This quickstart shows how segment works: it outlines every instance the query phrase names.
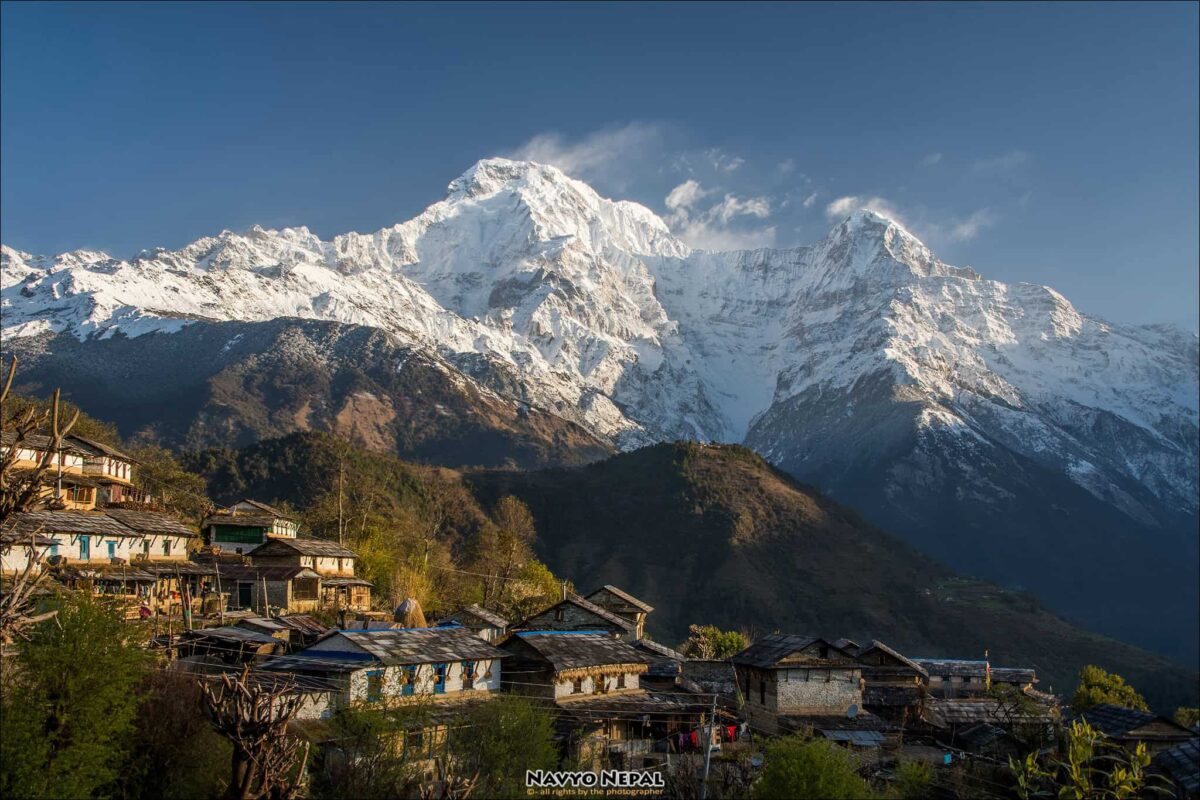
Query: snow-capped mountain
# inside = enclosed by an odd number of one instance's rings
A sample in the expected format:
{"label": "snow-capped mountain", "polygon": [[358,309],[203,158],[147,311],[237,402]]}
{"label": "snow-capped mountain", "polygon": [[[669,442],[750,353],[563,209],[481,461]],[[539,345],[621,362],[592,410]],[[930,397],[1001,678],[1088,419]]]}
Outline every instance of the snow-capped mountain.
{"label": "snow-capped mountain", "polygon": [[[1179,534],[1180,522],[1197,518],[1200,361],[1196,336],[1174,328],[1118,325],[1083,315],[1050,287],[989,281],[973,271],[944,264],[899,224],[869,211],[855,212],[812,247],[728,252],[692,251],[653,212],[635,203],[610,201],[551,166],[488,158],[449,184],[446,197],[413,219],[371,234],[348,233],[324,242],[305,228],[219,233],[175,251],[147,250],[128,261],[85,250],[49,257],[3,249],[2,307],[4,340],[68,334],[82,341],[176,333],[190,324],[299,318],[369,326],[387,331],[403,346],[427,350],[494,392],[578,423],[623,449],[672,438],[746,442],[782,468],[828,489],[961,566],[956,546],[941,546],[948,518],[931,504],[976,508],[977,516],[1013,514],[1011,503],[1053,477],[1125,525],[1173,531],[1168,536],[1194,549],[1195,532]],[[1042,500],[1016,514],[1029,526]],[[996,576],[1019,581],[1019,568]]]}

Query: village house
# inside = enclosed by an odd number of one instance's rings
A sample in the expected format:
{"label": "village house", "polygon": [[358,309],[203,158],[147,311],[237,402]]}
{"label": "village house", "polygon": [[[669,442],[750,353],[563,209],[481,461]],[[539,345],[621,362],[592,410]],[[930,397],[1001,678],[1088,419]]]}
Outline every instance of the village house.
{"label": "village house", "polygon": [[660,744],[664,758],[669,746],[678,753],[682,736],[686,748],[701,749],[704,735],[712,735],[712,742],[720,742],[721,726],[706,728],[712,700],[699,694],[693,699],[676,690],[670,693],[646,691],[639,679],[647,672],[650,658],[633,646],[613,638],[608,631],[551,631],[519,631],[499,646],[509,654],[502,683],[504,690],[553,702],[556,715],[556,727],[567,751],[583,763],[631,768],[642,765],[647,758],[656,759],[656,744]]}
{"label": "village house", "polygon": [[917,663],[880,641],[874,639],[864,647],[849,639],[838,639],[833,645],[854,656],[861,666],[863,682],[863,708],[876,716],[902,727],[912,721],[920,720],[924,714],[929,696],[927,671]]}
{"label": "village house", "polygon": [[443,617],[437,624],[442,627],[453,625],[459,625],[473,631],[487,642],[497,642],[506,635],[509,623],[505,618],[476,604],[472,604]]}
{"label": "village house", "polygon": [[355,576],[356,553],[331,541],[304,537],[283,537],[269,539],[253,551],[251,558],[254,566],[287,566],[308,568],[319,575],[318,607],[336,610],[370,611],[372,583]]}
{"label": "village house", "polygon": [[[753,726],[768,733],[778,733],[809,727],[819,734],[844,729],[860,731],[871,716],[862,713],[862,668],[855,656],[820,638],[800,635],[771,634],[761,638],[731,658],[738,686],[745,698],[744,710]],[[883,736],[872,729],[854,740],[853,744],[882,743]],[[838,735],[829,735],[840,742],[849,738]]]}
{"label": "village house", "polygon": [[1200,732],[1193,731],[1193,737],[1155,755],[1151,765],[1151,771],[1169,781],[1179,800],[1197,800],[1200,796]]}
{"label": "village house", "polygon": [[37,564],[37,572],[45,568],[45,560],[51,549],[59,544],[57,540],[39,533],[18,533],[7,526],[0,534],[0,575],[16,575],[24,572],[31,559]]}
{"label": "village house", "polygon": [[557,603],[527,618],[513,628],[519,631],[595,631],[600,630],[615,638],[630,642],[640,638],[637,634],[637,624],[593,603],[585,598],[575,595],[570,595]]}
{"label": "village house", "polygon": [[293,539],[298,535],[298,522],[292,517],[268,505],[252,500],[242,500],[226,510],[215,513],[205,518],[202,523],[202,533],[205,546],[214,546],[223,551],[239,554],[250,554],[261,545],[272,539],[282,538]]}
{"label": "village house", "polygon": [[66,436],[66,442],[83,453],[83,475],[96,482],[95,506],[102,507],[113,503],[130,502],[144,502],[145,494],[133,486],[133,470],[136,460],[114,448],[101,442],[75,435]]}
{"label": "village house", "polygon": [[[49,454],[50,466],[43,474],[44,488],[41,496],[47,504],[69,510],[91,510],[96,507],[98,482],[94,476],[86,475],[84,470],[86,451],[69,441],[64,441],[56,453]],[[3,430],[0,434],[0,454],[5,456],[12,448],[16,447],[12,469],[18,474],[31,472],[39,467],[47,456],[52,442],[50,437],[32,433],[23,437],[18,447],[15,433]]]}
{"label": "village house", "polygon": [[1060,721],[1060,714],[1055,706],[1035,701],[1027,702],[1004,702],[994,697],[977,695],[951,698],[932,698],[928,704],[925,718],[927,730],[939,741],[949,746],[967,751],[1000,758],[1035,750],[1055,740]]}
{"label": "village house", "polygon": [[1118,744],[1132,748],[1139,742],[1144,743],[1151,756],[1169,750],[1197,736],[1195,732],[1167,717],[1111,704],[1101,704],[1075,715],[1075,719],[1082,720]]}
{"label": "village house", "polygon": [[200,562],[213,568],[216,591],[226,598],[226,609],[230,611],[249,610],[265,616],[276,614],[304,614],[318,610],[321,605],[320,587],[321,576],[310,568],[297,565],[276,565],[272,566],[252,564],[218,558],[201,560]]}
{"label": "village house", "polygon": [[648,661],[647,671],[641,675],[641,685],[647,688],[670,689],[675,687],[682,673],[682,665],[686,659],[682,654],[664,645],[643,638],[632,643],[633,648],[641,653]]}
{"label": "village house", "polygon": [[1016,668],[992,667],[987,660],[971,660],[916,658],[914,662],[928,673],[930,695],[940,698],[972,697],[987,692],[989,685],[1007,685],[1021,691],[1033,690],[1037,682],[1036,671],[1031,668]]}
{"label": "village house", "polygon": [[476,699],[497,692],[501,684],[501,660],[507,655],[465,628],[419,628],[360,631],[332,630],[313,645],[292,655],[271,659],[262,669],[325,679],[339,687],[326,706],[309,708],[307,718],[326,718],[340,705],[383,704],[423,699],[433,701]]}
{"label": "village house", "polygon": [[200,611],[202,594],[211,587],[215,576],[215,569],[210,565],[197,563],[189,559],[189,547],[198,540],[198,534],[186,525],[168,513],[148,510],[123,508],[107,508],[103,513],[142,535],[139,548],[135,546],[132,561],[133,565],[155,577],[156,583],[151,593],[151,609],[171,613],[181,608],[186,597],[191,611]]}
{"label": "village house", "polygon": [[613,585],[606,585],[587,595],[586,599],[598,606],[634,624],[634,638],[639,639],[643,638],[646,616],[653,611],[653,607]]}

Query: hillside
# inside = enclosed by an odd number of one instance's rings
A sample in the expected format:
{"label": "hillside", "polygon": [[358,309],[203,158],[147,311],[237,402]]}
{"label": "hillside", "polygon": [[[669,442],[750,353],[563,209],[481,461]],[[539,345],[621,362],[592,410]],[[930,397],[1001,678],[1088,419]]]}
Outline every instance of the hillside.
{"label": "hillside", "polygon": [[276,320],[256,323],[194,324],[175,334],[158,333],[132,338],[117,336],[81,341],[68,335],[5,340],[4,352],[20,356],[19,390],[40,395],[55,387],[99,417],[114,423],[126,439],[149,440],[175,448],[237,447],[299,431],[333,431],[375,451],[393,453],[412,460],[454,465],[537,467],[585,463],[613,452],[613,448],[576,424],[482,388],[436,354],[402,345],[387,332],[362,326],[303,320]]}
{"label": "hillside", "polygon": [[994,664],[1036,665],[1046,687],[1069,692],[1079,667],[1092,662],[1123,674],[1162,709],[1196,701],[1198,675],[1165,658],[1085,631],[1052,614],[1028,594],[1008,592],[987,583],[960,577],[805,485],[799,484],[743,447],[663,443],[584,467],[525,473],[479,471],[464,478],[484,504],[510,492],[528,503],[538,522],[540,555],[555,571],[582,586],[616,583],[657,607],[648,622],[650,634],[668,643],[681,641],[689,623],[709,623],[761,633],[778,630],[862,639],[879,637],[910,655],[979,658],[988,650]]}

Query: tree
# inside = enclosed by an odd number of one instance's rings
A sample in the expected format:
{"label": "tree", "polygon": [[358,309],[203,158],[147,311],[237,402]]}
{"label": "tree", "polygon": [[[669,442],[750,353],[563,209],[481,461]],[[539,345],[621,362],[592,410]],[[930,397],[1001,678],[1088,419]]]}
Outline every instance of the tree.
{"label": "tree", "polygon": [[421,776],[415,760],[405,757],[405,736],[409,730],[422,728],[428,717],[428,707],[420,703],[377,707],[359,705],[340,707],[328,721],[331,745],[323,748],[318,756],[321,760],[312,789],[313,796],[322,800],[333,800],[337,798],[360,798],[364,800],[412,795],[411,789]]}
{"label": "tree", "polygon": [[1175,721],[1182,725],[1189,728],[1193,728],[1200,723],[1200,708],[1178,707],[1174,716]]}
{"label": "tree", "polygon": [[554,769],[558,762],[558,753],[553,739],[554,731],[551,716],[532,699],[512,695],[503,695],[474,709],[459,726],[452,731],[450,751],[461,772],[469,775],[477,771],[479,776],[478,788],[480,796],[491,798],[514,798],[526,796],[525,770]]}
{"label": "tree", "polygon": [[823,739],[807,739],[798,733],[772,741],[766,746],[762,776],[754,785],[753,796],[757,798],[793,798],[800,800],[811,798],[826,798],[830,800],[840,800],[844,798],[869,798],[874,796],[868,783],[858,775],[853,761],[848,752]]}
{"label": "tree", "polygon": [[[51,468],[62,447],[63,440],[80,419],[77,409],[69,422],[62,423],[63,410],[59,390],[55,389],[49,409],[14,397],[11,392],[18,361],[13,358],[0,391],[0,426],[10,440],[0,452],[0,525],[15,513],[31,510],[44,505],[46,488],[49,481]],[[43,431],[48,435],[48,441],[37,448],[42,455],[31,469],[16,470],[16,463],[24,445]]]}
{"label": "tree", "polygon": [[929,796],[929,790],[933,777],[933,768],[929,763],[918,761],[905,761],[898,765],[895,772],[894,791],[900,798],[918,800]]}
{"label": "tree", "polygon": [[171,452],[157,445],[146,445],[133,449],[130,454],[138,461],[138,467],[134,474],[134,484],[154,500],[154,505],[184,517],[197,524],[212,510],[213,504],[206,495],[207,489],[205,480],[200,476],[184,469]]}
{"label": "tree", "polygon": [[738,631],[723,631],[712,625],[689,625],[690,636],[682,647],[683,654],[696,659],[726,659],[746,648],[748,644],[746,636]]}
{"label": "tree", "polygon": [[139,702],[137,688],[147,672],[148,658],[118,614],[88,594],[56,599],[57,621],[43,622],[6,666],[0,700],[0,795],[12,797],[86,797],[98,792],[118,779],[131,748]]}
{"label": "tree", "polygon": [[141,697],[131,749],[132,757],[122,772],[120,793],[126,797],[159,798],[166,800],[186,800],[199,797],[219,797],[225,789],[229,776],[231,745],[213,730],[205,718],[200,690],[193,678],[182,672],[153,670],[139,688]]}
{"label": "tree", "polygon": [[1145,711],[1150,710],[1142,696],[1120,676],[1093,665],[1087,665],[1081,670],[1079,676],[1080,681],[1070,702],[1072,710],[1079,712],[1101,704],[1110,704]]}
{"label": "tree", "polygon": [[288,726],[299,710],[304,697],[289,680],[280,676],[265,677],[251,674],[248,666],[239,677],[224,673],[218,680],[199,684],[207,714],[214,729],[231,743],[230,778],[224,797],[228,800],[290,800],[299,794],[298,780],[309,748],[288,733]]}
{"label": "tree", "polygon": [[1037,752],[1031,753],[1022,761],[1009,757],[1009,769],[1014,778],[1016,795],[1023,800],[1040,797],[1055,797],[1073,800],[1123,800],[1157,794],[1169,797],[1174,795],[1166,788],[1167,782],[1159,776],[1147,774],[1146,770],[1152,760],[1144,742],[1140,742],[1131,750],[1112,743],[1100,732],[1082,721],[1075,721],[1067,730],[1065,747],[1061,755],[1042,758]]}

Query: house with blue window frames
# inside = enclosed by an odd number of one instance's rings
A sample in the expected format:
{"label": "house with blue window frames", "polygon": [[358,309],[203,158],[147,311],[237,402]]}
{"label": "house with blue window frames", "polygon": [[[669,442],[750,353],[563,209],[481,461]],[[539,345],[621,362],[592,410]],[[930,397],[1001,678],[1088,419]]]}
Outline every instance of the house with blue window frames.
{"label": "house with blue window frames", "polygon": [[321,678],[338,687],[326,703],[310,707],[306,712],[309,718],[327,718],[339,705],[396,703],[412,698],[437,702],[485,698],[500,690],[501,660],[506,654],[464,627],[367,630],[333,630],[307,649],[269,661],[263,669]]}

